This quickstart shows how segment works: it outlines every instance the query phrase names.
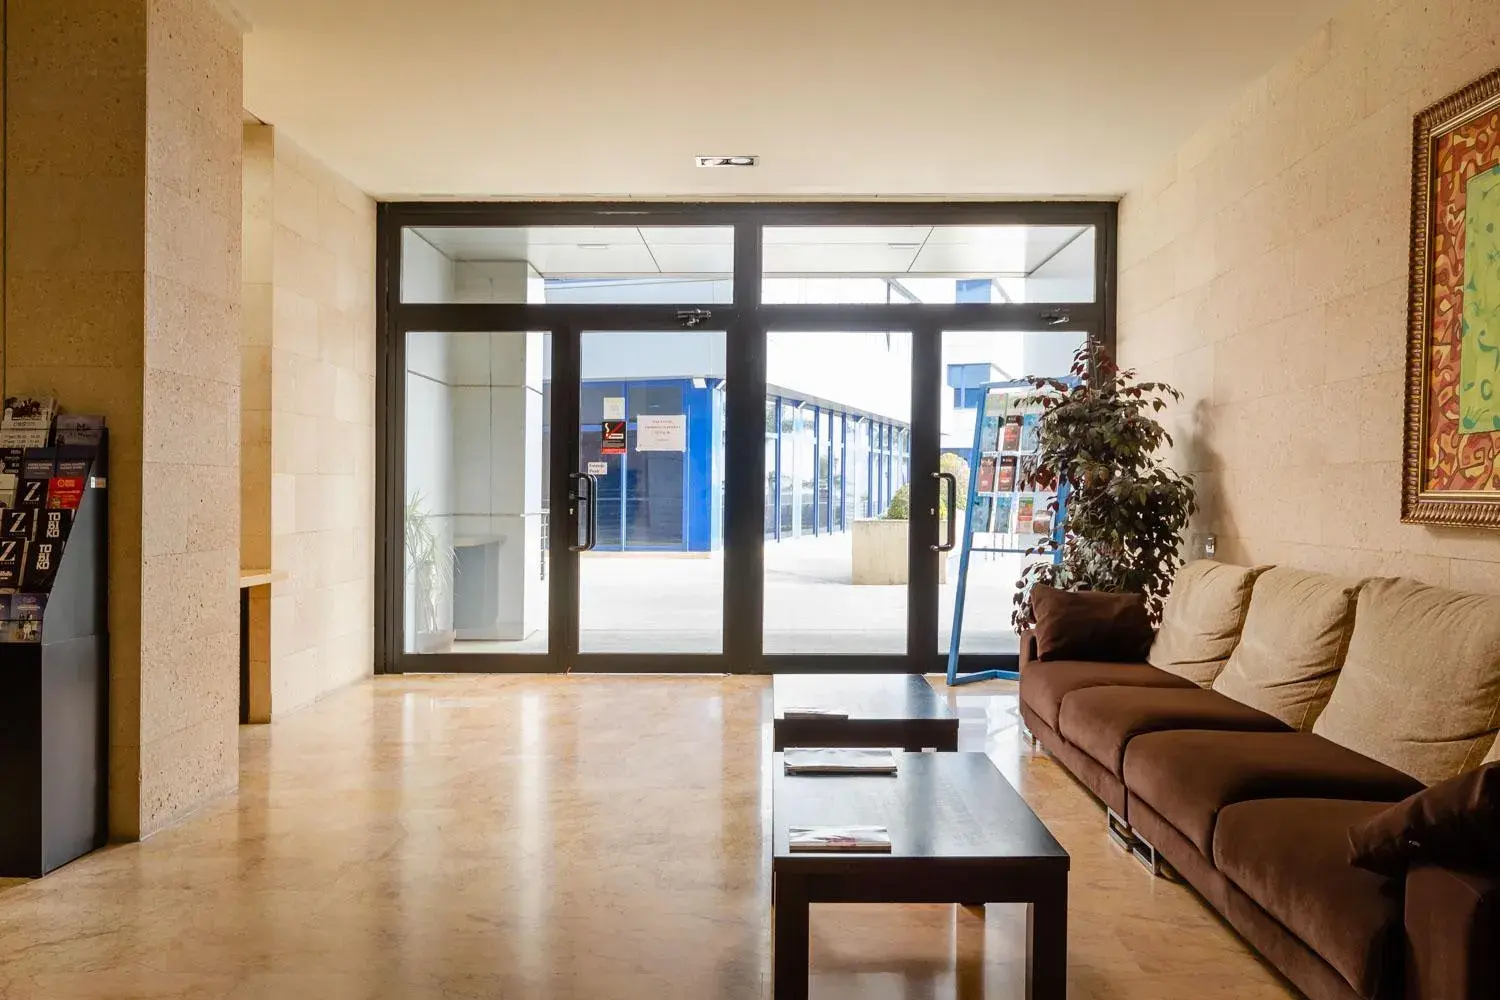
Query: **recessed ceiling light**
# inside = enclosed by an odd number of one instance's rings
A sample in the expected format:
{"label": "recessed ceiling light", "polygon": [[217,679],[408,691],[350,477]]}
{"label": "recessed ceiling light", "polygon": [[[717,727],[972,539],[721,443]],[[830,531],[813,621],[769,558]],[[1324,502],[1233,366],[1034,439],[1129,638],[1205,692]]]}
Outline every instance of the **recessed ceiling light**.
{"label": "recessed ceiling light", "polygon": [[920,249],[922,245],[921,243],[901,243],[893,242],[888,244],[888,247],[893,250],[902,251],[912,251]]}
{"label": "recessed ceiling light", "polygon": [[748,155],[710,156],[700,155],[695,158],[696,166],[704,168],[740,167],[753,167],[757,165],[759,157],[754,155]]}
{"label": "recessed ceiling light", "polygon": [[578,250],[605,250],[609,249],[609,243],[579,243],[576,245]]}

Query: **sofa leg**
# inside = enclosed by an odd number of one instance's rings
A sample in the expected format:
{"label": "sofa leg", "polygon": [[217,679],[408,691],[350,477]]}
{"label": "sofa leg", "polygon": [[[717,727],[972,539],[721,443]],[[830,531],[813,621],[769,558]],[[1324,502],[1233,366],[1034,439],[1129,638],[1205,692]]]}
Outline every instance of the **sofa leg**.
{"label": "sofa leg", "polygon": [[1020,733],[1024,740],[1029,744],[1032,749],[1036,748],[1038,744],[1037,739],[1027,726],[1023,720],[1020,724]]}
{"label": "sofa leg", "polygon": [[1161,856],[1154,846],[1132,831],[1135,846],[1131,849],[1134,856],[1150,871],[1153,876],[1174,882],[1184,881],[1166,859]]}
{"label": "sofa leg", "polygon": [[1128,853],[1135,853],[1136,847],[1138,841],[1125,819],[1107,807],[1106,811],[1108,835],[1117,846]]}

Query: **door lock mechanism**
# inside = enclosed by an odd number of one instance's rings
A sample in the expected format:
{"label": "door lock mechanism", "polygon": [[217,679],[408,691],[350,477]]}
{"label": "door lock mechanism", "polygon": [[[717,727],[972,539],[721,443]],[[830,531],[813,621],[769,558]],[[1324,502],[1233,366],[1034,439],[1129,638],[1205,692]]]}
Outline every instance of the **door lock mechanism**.
{"label": "door lock mechanism", "polygon": [[682,309],[677,312],[676,316],[679,322],[686,327],[691,328],[699,327],[712,318],[712,311],[704,309]]}

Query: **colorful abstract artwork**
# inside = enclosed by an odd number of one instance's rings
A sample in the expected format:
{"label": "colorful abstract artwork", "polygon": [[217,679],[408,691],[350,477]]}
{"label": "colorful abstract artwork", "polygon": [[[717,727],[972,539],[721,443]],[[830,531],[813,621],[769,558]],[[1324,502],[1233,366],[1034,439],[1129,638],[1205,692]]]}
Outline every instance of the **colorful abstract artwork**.
{"label": "colorful abstract artwork", "polygon": [[1466,247],[1464,258],[1463,305],[1460,348],[1460,432],[1464,434],[1500,432],[1500,166],[1474,176],[1467,185],[1465,221]]}
{"label": "colorful abstract artwork", "polygon": [[1500,70],[1419,114],[1416,123],[1406,448],[1401,519],[1413,523],[1500,526],[1500,75]]}

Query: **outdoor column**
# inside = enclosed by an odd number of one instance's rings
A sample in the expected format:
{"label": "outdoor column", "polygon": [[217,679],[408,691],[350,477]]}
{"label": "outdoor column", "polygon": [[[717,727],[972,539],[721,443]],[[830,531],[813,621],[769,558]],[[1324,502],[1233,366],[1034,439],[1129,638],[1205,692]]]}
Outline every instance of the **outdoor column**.
{"label": "outdoor column", "polygon": [[238,773],[238,647],[241,208],[241,41],[239,31],[210,3],[193,0],[61,0],[5,4],[5,392],[56,396],[68,412],[104,414],[109,428],[110,830],[116,839],[148,835],[236,786]]}

